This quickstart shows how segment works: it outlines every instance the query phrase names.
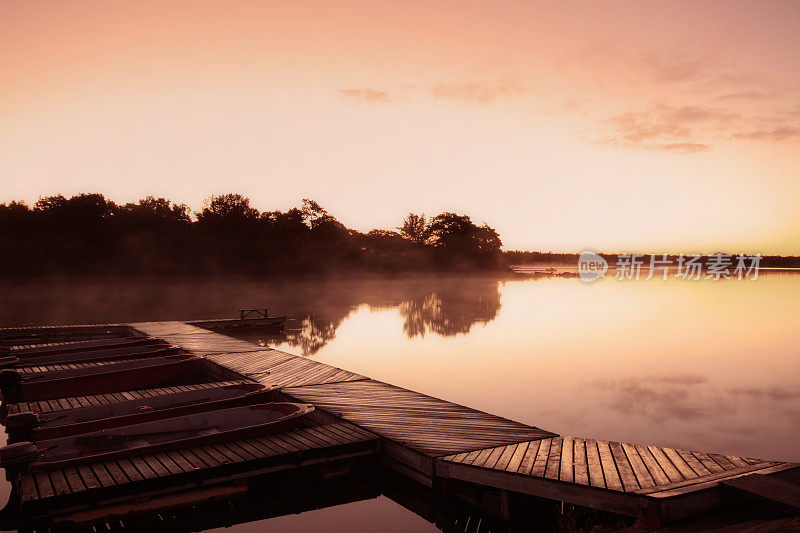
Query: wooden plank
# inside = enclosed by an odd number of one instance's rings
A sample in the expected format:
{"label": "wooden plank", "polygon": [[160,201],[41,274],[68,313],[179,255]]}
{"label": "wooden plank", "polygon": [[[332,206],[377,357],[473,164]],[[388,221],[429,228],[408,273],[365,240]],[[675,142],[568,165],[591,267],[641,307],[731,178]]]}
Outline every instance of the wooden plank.
{"label": "wooden plank", "polygon": [[[656,495],[665,492],[670,492],[674,489],[681,489],[687,487],[696,487],[711,484],[716,484],[719,480],[734,477],[739,477],[746,474],[753,473],[763,473],[777,467],[779,468],[781,464],[766,462],[760,464],[724,471],[699,478],[693,478],[688,480],[684,480],[666,485],[637,491],[638,494],[645,494]],[[782,463],[782,465],[789,465],[786,467],[792,467],[793,463]]]}
{"label": "wooden plank", "polygon": [[697,473],[690,467],[675,449],[669,448],[662,448],[664,453],[685,479],[690,479],[698,477]]}
{"label": "wooden plank", "polygon": [[720,454],[708,453],[708,456],[716,462],[725,470],[731,470],[737,468],[733,463],[724,456]]}
{"label": "wooden plank", "polygon": [[63,472],[65,477],[72,492],[78,492],[86,490],[86,486],[75,468],[67,468],[63,470]]}
{"label": "wooden plank", "polygon": [[100,482],[97,478],[92,470],[89,465],[81,465],[76,468],[84,483],[87,489],[94,489],[99,488],[102,486]]}
{"label": "wooden plank", "polygon": [[492,452],[485,462],[483,466],[486,468],[494,468],[495,464],[497,463],[499,459],[505,451],[506,447],[502,446],[500,447],[494,448]]}
{"label": "wooden plank", "polygon": [[551,446],[554,439],[543,439],[538,449],[532,468],[531,475],[537,477],[544,477],[546,472],[546,468]]}
{"label": "wooden plank", "polygon": [[663,449],[655,446],[648,446],[648,449],[671,483],[678,482],[685,479],[669,458],[664,452]]}
{"label": "wooden plank", "polygon": [[587,461],[585,440],[580,438],[574,438],[574,456],[573,460],[574,464],[574,482],[578,484],[589,485],[589,475]]}
{"label": "wooden plank", "polygon": [[37,472],[34,476],[39,495],[39,498],[47,498],[55,496],[55,491],[53,487],[47,472]]}
{"label": "wooden plank", "polygon": [[690,452],[683,450],[676,450],[679,455],[686,463],[698,476],[703,476],[708,475],[712,472],[703,465],[701,461]]}
{"label": "wooden plank", "polygon": [[154,454],[154,458],[171,474],[175,475],[179,474],[184,473],[184,470],[171,459],[166,453],[162,452]]}
{"label": "wooden plank", "polygon": [[670,480],[664,472],[652,454],[647,446],[635,445],[634,447],[638,453],[641,459],[647,468],[648,472],[652,478],[655,485],[661,485],[670,483]]}
{"label": "wooden plank", "polygon": [[605,441],[597,441],[599,456],[607,488],[613,490],[624,491],[624,486],[617,470],[609,443]]}
{"label": "wooden plank", "polygon": [[117,463],[130,481],[137,481],[143,479],[141,474],[130,460],[125,458],[117,460]]}
{"label": "wooden plank", "polygon": [[205,445],[200,447],[201,451],[207,454],[211,457],[221,465],[229,464],[231,463],[231,459],[219,452],[216,448],[211,445]]}
{"label": "wooden plank", "polygon": [[510,461],[520,444],[511,444],[513,445],[508,445],[496,463],[493,468],[499,470],[506,470]]}
{"label": "wooden plank", "polygon": [[596,441],[592,440],[585,441],[587,460],[587,469],[588,469],[590,485],[594,487],[606,488],[602,465],[599,455],[599,449]]}
{"label": "wooden plank", "polygon": [[741,458],[736,456],[726,455],[724,457],[737,467],[745,467],[749,465],[749,463]]}
{"label": "wooden plank", "polygon": [[[691,452],[703,465],[710,473],[717,473],[723,471],[724,469],[706,453],[702,452]],[[755,462],[750,464],[756,464]]]}
{"label": "wooden plank", "polygon": [[49,473],[51,482],[56,496],[60,496],[72,493],[71,492],[71,489],[67,480],[62,470],[54,470]]}
{"label": "wooden plank", "polygon": [[151,479],[155,478],[159,476],[148,464],[141,456],[130,457],[130,462],[134,465],[136,469],[140,474],[143,479]]}
{"label": "wooden plank", "polygon": [[476,458],[473,462],[473,466],[481,467],[486,461],[489,457],[494,449],[492,448],[487,448],[480,451]]}
{"label": "wooden plank", "polygon": [[632,467],[625,452],[620,444],[616,442],[610,442],[609,444],[617,469],[619,475],[624,487],[627,492],[638,490],[640,487]]}
{"label": "wooden plank", "polygon": [[646,465],[635,447],[627,443],[623,443],[622,446],[629,463],[636,477],[639,486],[645,488],[655,486],[655,482]]}
{"label": "wooden plank", "polygon": [[129,482],[128,478],[123,471],[119,464],[116,461],[110,460],[103,463],[106,469],[116,484],[123,484]]}
{"label": "wooden plank", "polygon": [[189,449],[183,449],[170,453],[180,454],[184,459],[190,466],[190,468],[186,470],[195,470],[207,468],[211,465],[206,464],[203,460]]}
{"label": "wooden plank", "polygon": [[474,461],[478,456],[482,450],[473,450],[467,454],[467,456],[462,462],[462,463],[467,464],[472,464]]}
{"label": "wooden plank", "polygon": [[560,472],[560,462],[563,444],[563,437],[557,437],[552,440],[544,476],[545,478],[558,480]]}
{"label": "wooden plank", "polygon": [[92,463],[89,467],[102,487],[106,487],[115,485],[115,481],[113,479],[107,471],[102,463]]}
{"label": "wooden plank", "polygon": [[563,442],[561,450],[559,478],[562,481],[572,483],[574,480],[574,439],[569,436],[564,436],[562,442]]}
{"label": "wooden plank", "polygon": [[507,471],[511,472],[515,472],[519,469],[526,454],[531,445],[538,446],[538,442],[534,441],[535,442],[530,442],[520,443],[515,451],[506,468]]}
{"label": "wooden plank", "polygon": [[188,450],[204,463],[210,467],[215,467],[221,464],[217,459],[213,457],[209,454],[203,449],[199,447],[194,447]]}

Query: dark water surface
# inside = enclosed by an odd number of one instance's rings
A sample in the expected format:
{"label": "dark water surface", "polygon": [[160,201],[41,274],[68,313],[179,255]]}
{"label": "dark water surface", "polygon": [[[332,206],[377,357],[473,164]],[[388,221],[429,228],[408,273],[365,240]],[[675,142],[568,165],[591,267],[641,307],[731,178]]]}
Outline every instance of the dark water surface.
{"label": "dark water surface", "polygon": [[[0,288],[0,325],[124,322],[234,317],[237,307],[270,307],[272,313],[291,317],[285,338],[250,333],[246,338],[408,388],[541,427],[564,435],[660,445],[771,459],[800,461],[800,307],[800,276],[765,275],[754,281],[618,281],[607,279],[593,284],[558,278],[533,281],[505,281],[484,277],[429,276],[412,278],[323,281],[184,280],[137,282],[119,280],[6,284]],[[383,496],[355,503],[239,526],[243,531],[272,526],[287,531],[424,530],[433,526]]]}

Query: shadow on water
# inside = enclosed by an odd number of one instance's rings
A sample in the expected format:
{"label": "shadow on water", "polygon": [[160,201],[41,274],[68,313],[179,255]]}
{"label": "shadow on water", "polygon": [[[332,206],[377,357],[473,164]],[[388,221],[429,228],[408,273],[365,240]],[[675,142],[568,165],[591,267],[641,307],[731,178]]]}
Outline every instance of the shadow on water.
{"label": "shadow on water", "polygon": [[[4,513],[2,528],[38,526],[55,531],[126,531],[177,532],[232,530],[241,532],[270,530],[293,531],[351,531],[354,526],[359,530],[473,532],[550,531],[559,529],[561,519],[561,504],[491,489],[478,488],[467,483],[451,482],[432,488],[418,484],[371,461],[356,461],[333,470],[302,468],[283,473],[266,474],[216,488],[214,497],[195,501],[191,491],[184,493],[185,503],[163,506],[156,500],[142,499],[136,507],[123,513],[91,509],[66,515],[56,522],[35,522],[15,523],[13,515]],[[621,519],[608,515],[601,518],[619,524]]]}

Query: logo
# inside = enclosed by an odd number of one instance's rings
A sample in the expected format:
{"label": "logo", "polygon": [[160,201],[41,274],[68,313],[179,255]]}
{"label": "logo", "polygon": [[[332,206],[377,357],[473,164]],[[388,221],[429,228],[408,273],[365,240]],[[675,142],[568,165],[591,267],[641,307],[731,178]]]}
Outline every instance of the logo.
{"label": "logo", "polygon": [[608,264],[606,260],[594,251],[589,250],[585,250],[580,253],[578,264],[578,274],[580,279],[585,282],[591,282],[603,277],[608,269]]}

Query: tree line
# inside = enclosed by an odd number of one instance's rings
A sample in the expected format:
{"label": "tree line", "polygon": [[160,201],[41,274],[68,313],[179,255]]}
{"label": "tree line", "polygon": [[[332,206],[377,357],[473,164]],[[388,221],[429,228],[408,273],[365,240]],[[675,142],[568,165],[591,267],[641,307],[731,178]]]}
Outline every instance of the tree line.
{"label": "tree line", "polygon": [[184,204],[177,204],[167,199],[149,196],[134,203],[118,204],[99,194],[80,194],[67,198],[62,195],[43,197],[31,206],[17,201],[0,204],[0,276],[11,277],[63,274],[241,274],[252,275],[325,273],[341,269],[384,272],[457,270],[462,271],[504,269],[501,238],[491,226],[474,224],[469,216],[446,212],[430,218],[412,213],[394,230],[375,229],[365,233],[348,228],[315,201],[304,199],[301,205],[285,211],[258,211],[246,196],[231,193],[207,198],[201,211],[194,213]]}

